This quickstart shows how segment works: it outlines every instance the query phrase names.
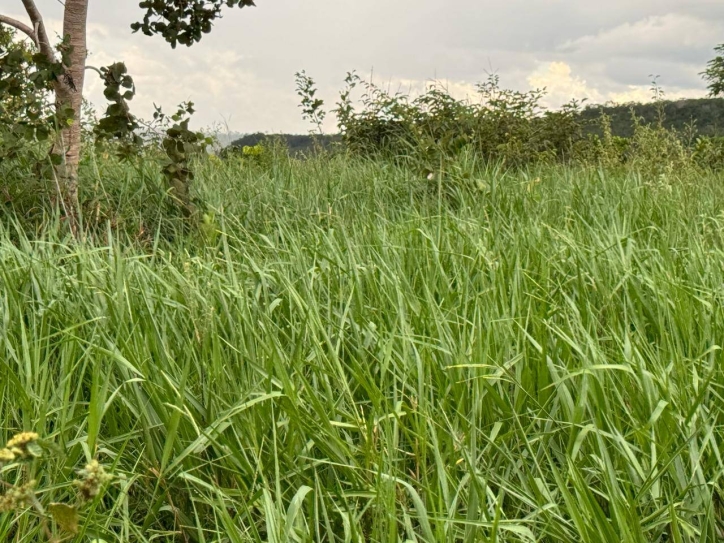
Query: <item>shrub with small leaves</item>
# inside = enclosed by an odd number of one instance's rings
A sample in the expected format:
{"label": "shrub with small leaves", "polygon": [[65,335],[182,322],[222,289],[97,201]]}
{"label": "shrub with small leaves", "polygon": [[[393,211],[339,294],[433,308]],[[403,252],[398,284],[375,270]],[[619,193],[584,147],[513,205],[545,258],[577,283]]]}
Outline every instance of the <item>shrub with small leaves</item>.
{"label": "shrub with small leaves", "polygon": [[189,127],[190,119],[194,112],[193,103],[187,102],[180,105],[178,111],[174,114],[168,117],[159,107],[154,114],[154,119],[159,122],[173,122],[171,126],[166,129],[161,145],[166,155],[167,160],[162,172],[169,184],[172,198],[187,217],[195,215],[197,210],[190,193],[190,184],[194,177],[191,165],[192,159],[205,152],[208,146],[213,143],[213,139],[200,132],[191,131]]}
{"label": "shrub with small leaves", "polygon": [[318,91],[315,81],[303,71],[295,73],[296,80],[297,94],[301,99],[300,106],[302,110],[302,117],[307,120],[315,126],[318,133],[323,135],[323,123],[326,117],[326,112],[323,108],[325,101],[315,96]]}
{"label": "shrub with small leaves", "polygon": [[191,167],[191,159],[204,152],[213,140],[202,133],[189,130],[189,123],[194,111],[192,102],[182,103],[174,115],[167,115],[157,106],[151,123],[142,124],[130,111],[129,102],[135,95],[135,85],[124,63],[118,62],[99,70],[105,86],[104,95],[110,102],[104,116],[95,127],[96,142],[112,141],[117,143],[117,153],[121,158],[126,159],[143,154],[148,159],[148,153],[143,153],[159,146],[165,156],[162,172],[169,184],[172,198],[186,216],[194,215],[196,210],[190,195],[190,184],[194,177]]}
{"label": "shrub with small leaves", "polygon": [[692,156],[695,163],[701,167],[719,171],[724,169],[724,138],[720,137],[700,137],[695,140],[693,147]]}
{"label": "shrub with small leaves", "polygon": [[110,103],[105,112],[104,116],[100,119],[95,127],[94,131],[98,141],[109,140],[116,140],[121,144],[118,150],[119,154],[123,159],[138,153],[138,148],[143,144],[143,140],[137,132],[140,126],[135,116],[131,113],[128,103],[135,95],[135,86],[132,78],[128,73],[125,64],[120,61],[109,66],[100,68],[100,73],[105,86],[104,95]]}
{"label": "shrub with small leaves", "polygon": [[[441,83],[433,83],[418,97],[400,93],[393,94],[369,82],[363,81],[355,73],[348,73],[337,106],[338,126],[348,149],[355,154],[389,156],[416,164],[424,171],[436,171],[464,150],[471,150],[487,160],[504,162],[507,166],[520,166],[539,161],[571,160],[575,150],[586,141],[578,115],[581,102],[573,101],[557,111],[545,111],[540,102],[545,94],[542,90],[523,92],[502,89],[498,76],[492,76],[486,81],[477,85],[478,101],[455,99]],[[359,100],[361,107],[358,111],[352,95],[359,86],[363,90]],[[305,111],[315,104],[308,96],[302,104]]]}
{"label": "shrub with small leaves", "polygon": [[715,51],[716,55],[707,65],[707,69],[701,74],[708,83],[708,89],[711,96],[715,97],[724,94],[724,44],[716,46]]}
{"label": "shrub with small leaves", "polygon": [[67,74],[69,46],[63,42],[57,47],[62,59],[57,62],[51,62],[45,55],[35,52],[23,42],[15,40],[15,34],[0,25],[0,161],[14,159],[21,155],[32,158],[37,162],[43,162],[47,155],[43,153],[34,153],[36,144],[49,141],[52,135],[59,126],[73,122],[73,111],[69,108],[57,109],[51,98],[51,94],[54,83]]}

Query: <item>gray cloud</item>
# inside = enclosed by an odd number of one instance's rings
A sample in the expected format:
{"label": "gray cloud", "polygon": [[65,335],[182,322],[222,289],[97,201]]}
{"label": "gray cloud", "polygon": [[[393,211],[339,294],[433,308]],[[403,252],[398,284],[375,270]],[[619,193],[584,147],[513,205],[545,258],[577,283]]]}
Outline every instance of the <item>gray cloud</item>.
{"label": "gray cloud", "polygon": [[[137,0],[91,0],[91,64],[102,64],[125,59],[140,91],[134,105],[144,115],[151,114],[153,101],[171,109],[180,100],[191,99],[197,103],[198,121],[204,125],[226,119],[232,129],[242,131],[307,131],[297,109],[293,73],[304,68],[318,80],[324,97],[333,102],[345,72],[354,68],[367,75],[373,68],[377,83],[424,85],[425,80],[437,78],[449,81],[452,88],[467,89],[492,69],[500,73],[503,84],[522,89],[544,82],[551,90],[551,106],[565,100],[568,93],[603,100],[646,96],[650,74],[658,74],[671,96],[705,94],[699,75],[717,42],[724,41],[724,4],[719,0],[610,0],[601,3],[588,0],[322,0],[257,0],[258,8],[228,11],[209,36],[191,49],[172,50],[160,40],[130,33],[130,24],[141,16]],[[37,0],[49,20],[58,28],[61,8],[57,0]],[[91,99],[102,105],[99,84],[89,83]],[[2,0],[2,5],[18,4],[8,11],[20,13],[20,0]]]}

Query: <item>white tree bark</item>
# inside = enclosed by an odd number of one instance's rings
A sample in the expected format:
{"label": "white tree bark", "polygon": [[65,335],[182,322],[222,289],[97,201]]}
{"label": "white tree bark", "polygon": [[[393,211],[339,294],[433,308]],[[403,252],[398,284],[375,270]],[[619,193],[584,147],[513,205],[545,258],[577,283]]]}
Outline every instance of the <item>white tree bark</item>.
{"label": "white tree bark", "polygon": [[78,194],[78,170],[81,153],[81,119],[84,81],[87,53],[86,31],[87,25],[88,0],[66,0],[63,24],[63,34],[71,49],[69,57],[71,66],[66,67],[66,74],[55,83],[56,107],[59,111],[71,107],[73,114],[72,124],[62,126],[60,130],[52,153],[60,155],[61,161],[57,173],[67,216],[73,231],[77,228]]}
{"label": "white tree bark", "polygon": [[[72,110],[73,116],[72,123],[59,127],[57,138],[51,152],[60,157],[60,165],[55,169],[60,189],[60,197],[72,230],[77,232],[78,192],[78,169],[81,152],[81,120],[84,80],[87,52],[87,43],[86,38],[87,24],[88,0],[66,0],[63,21],[63,36],[71,50],[69,55],[70,65],[65,67],[66,72],[54,85],[56,107],[58,111]],[[5,24],[14,28],[28,36],[33,42],[38,50],[46,56],[50,62],[57,62],[57,56],[51,43],[41,14],[33,0],[21,0],[31,22],[30,25],[16,19],[0,14],[0,24]]]}

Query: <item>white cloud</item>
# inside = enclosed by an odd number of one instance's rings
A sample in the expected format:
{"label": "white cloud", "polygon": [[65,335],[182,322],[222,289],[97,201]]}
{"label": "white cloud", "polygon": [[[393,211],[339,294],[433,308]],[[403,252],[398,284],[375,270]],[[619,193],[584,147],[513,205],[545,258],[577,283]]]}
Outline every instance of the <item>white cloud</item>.
{"label": "white cloud", "polygon": [[[545,88],[547,93],[543,103],[546,107],[557,108],[573,99],[584,100],[588,103],[605,103],[609,102],[621,104],[632,102],[648,102],[654,98],[654,92],[651,85],[622,85],[607,81],[602,81],[596,86],[589,85],[586,80],[574,74],[571,66],[564,62],[552,62],[539,66],[528,78],[528,82],[531,88]],[[667,99],[676,99],[702,97],[701,89],[674,88],[670,89],[662,88]]]}
{"label": "white cloud", "polygon": [[615,57],[660,58],[670,58],[686,60],[686,53],[691,51],[710,50],[724,34],[724,22],[717,20],[708,20],[690,15],[670,13],[662,16],[652,16],[636,21],[628,22],[612,28],[605,29],[594,35],[588,35],[567,41],[557,48],[562,53],[593,60],[610,60]]}
{"label": "white cloud", "polygon": [[552,62],[541,66],[528,77],[527,81],[531,88],[547,90],[543,105],[550,108],[556,108],[574,99],[597,103],[605,100],[603,95],[598,89],[590,87],[586,81],[574,75],[571,66],[563,62]]}

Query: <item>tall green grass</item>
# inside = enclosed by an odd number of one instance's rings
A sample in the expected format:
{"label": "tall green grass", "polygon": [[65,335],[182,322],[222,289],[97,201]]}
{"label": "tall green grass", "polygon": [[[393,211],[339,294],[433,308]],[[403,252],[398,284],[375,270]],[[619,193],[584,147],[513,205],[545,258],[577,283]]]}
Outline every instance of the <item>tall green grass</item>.
{"label": "tall green grass", "polygon": [[[89,511],[76,541],[319,542],[714,542],[724,536],[722,478],[724,445],[722,345],[724,338],[724,178],[711,174],[679,178],[561,167],[510,173],[461,161],[435,182],[383,163],[322,159],[303,162],[279,160],[268,170],[210,161],[199,173],[200,192],[214,209],[201,232],[141,245],[108,230],[93,241],[71,242],[50,225],[34,237],[6,212],[0,244],[0,439],[22,429],[38,431],[60,446],[45,477],[55,482],[45,498],[59,500],[71,492],[73,470],[94,454],[122,478]],[[28,516],[0,515],[0,540],[16,542],[40,541],[40,530]],[[100,184],[134,179],[135,172],[117,166],[86,172]]]}

